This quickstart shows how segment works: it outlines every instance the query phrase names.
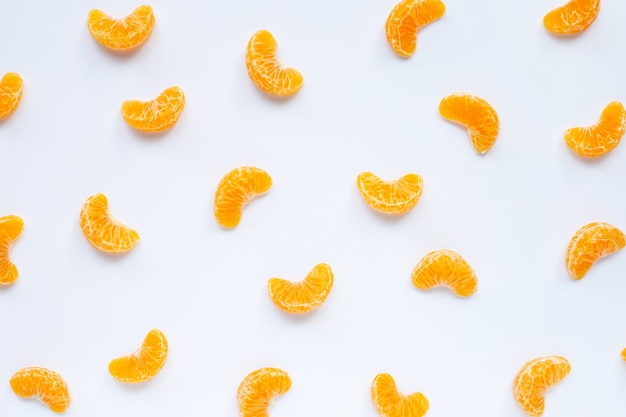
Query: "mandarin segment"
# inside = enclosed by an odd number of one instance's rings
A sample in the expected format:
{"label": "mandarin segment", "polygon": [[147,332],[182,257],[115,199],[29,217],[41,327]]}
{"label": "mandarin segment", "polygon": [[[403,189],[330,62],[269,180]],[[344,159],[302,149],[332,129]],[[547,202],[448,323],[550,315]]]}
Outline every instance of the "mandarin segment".
{"label": "mandarin segment", "polygon": [[441,286],[449,288],[455,294],[460,297],[467,297],[472,295],[477,289],[477,278],[472,268],[462,256],[455,252],[450,250],[436,250],[428,253],[421,259],[414,269],[412,275],[412,282],[415,287],[422,290],[427,290]]}
{"label": "mandarin segment", "polygon": [[19,74],[12,72],[7,72],[0,80],[0,120],[5,119],[15,111],[21,99],[23,90],[23,82],[22,78]]}
{"label": "mandarin segment", "polygon": [[592,222],[579,229],[572,238],[567,249],[566,260],[566,267],[571,277],[576,280],[582,279],[596,262],[601,259],[623,249],[626,243],[626,237],[622,231],[616,227],[607,223],[601,222]]}
{"label": "mandarin segment", "polygon": [[154,377],[162,368],[166,361],[168,353],[168,342],[164,334],[159,329],[153,329],[146,336],[140,348],[133,353],[113,359],[109,364],[109,372],[117,381],[128,383],[137,383],[144,382]]}
{"label": "mandarin segment", "polygon": [[271,278],[268,282],[268,289],[269,295],[274,304],[282,310],[288,313],[295,314],[300,314],[307,313],[316,309],[321,306],[328,296],[332,288],[334,279],[333,273],[331,267],[326,264],[321,263],[316,265],[302,281],[296,282],[289,281],[281,278]]}
{"label": "mandarin segment", "polygon": [[171,128],[176,124],[185,106],[185,95],[180,87],[174,86],[166,89],[154,99],[149,101],[127,100],[122,103],[121,112],[123,117],[127,124],[136,129],[148,133],[155,133],[162,132]]}
{"label": "mandarin segment", "polygon": [[380,212],[388,214],[397,215],[405,214],[416,206],[421,196],[423,188],[423,179],[420,175],[412,173],[404,175],[397,180],[384,180],[369,172],[363,172],[358,175],[357,180],[357,186],[360,193],[365,202],[372,208]]}
{"label": "mandarin segment", "polygon": [[240,384],[237,391],[237,399],[239,411],[241,417],[269,417],[268,410],[274,399],[274,398],[287,392],[290,388],[292,383],[289,375],[281,369],[268,367],[256,370],[247,375]]}
{"label": "mandarin segment", "polygon": [[239,224],[244,207],[255,197],[265,193],[269,190],[272,184],[272,179],[269,174],[262,169],[250,166],[243,166],[235,169],[226,174],[221,180],[217,188],[214,201],[214,213],[217,223],[226,228],[234,228]]}
{"label": "mandarin segment", "polygon": [[593,158],[601,156],[611,151],[618,146],[623,136],[626,129],[626,111],[621,102],[614,101],[608,104],[602,111],[599,121],[591,126],[583,127],[577,127],[569,129],[565,132],[564,136],[567,146],[580,156],[584,157]]}
{"label": "mandarin segment", "polygon": [[10,259],[10,251],[12,246],[20,235],[23,229],[24,223],[20,217],[13,215],[7,215],[9,216],[0,217],[0,286],[14,283],[18,277],[18,272],[17,268]]}
{"label": "mandarin segment", "polygon": [[445,14],[446,7],[441,0],[402,0],[393,8],[388,17],[385,25],[387,41],[395,53],[403,57],[409,57],[415,52],[417,41],[417,34],[420,29],[432,22],[441,18]]}
{"label": "mandarin segment", "polygon": [[51,370],[40,367],[27,367],[16,372],[10,379],[10,385],[15,394],[24,398],[36,397],[51,410],[58,413],[62,413],[69,407],[71,399],[67,384],[59,374]]}
{"label": "mandarin segment", "polygon": [[404,394],[399,391],[393,378],[390,374],[382,373],[375,377],[371,387],[371,397],[376,411],[383,417],[421,417],[425,415],[429,408],[429,403],[426,397],[421,393]]}
{"label": "mandarin segment", "polygon": [[91,10],[88,15],[88,29],[93,38],[103,46],[111,50],[119,52],[126,52],[134,49],[145,43],[152,33],[155,22],[155,18],[152,8],[147,5],[143,5],[133,10],[130,14],[123,18],[116,19],[97,9]]}
{"label": "mandarin segment", "polygon": [[545,395],[548,390],[556,385],[560,382],[569,374],[571,367],[568,361],[564,357],[552,355],[536,358],[526,363],[520,370],[514,379],[513,390],[514,397],[522,409],[528,416],[535,417],[539,417],[544,413],[545,405]]}
{"label": "mandarin segment", "polygon": [[622,360],[623,359],[626,363],[626,348],[624,348],[621,353]]}
{"label": "mandarin segment", "polygon": [[600,0],[571,0],[568,3],[549,12],[544,16],[543,23],[545,28],[553,34],[562,36],[573,35],[583,32],[596,20],[600,10]]}

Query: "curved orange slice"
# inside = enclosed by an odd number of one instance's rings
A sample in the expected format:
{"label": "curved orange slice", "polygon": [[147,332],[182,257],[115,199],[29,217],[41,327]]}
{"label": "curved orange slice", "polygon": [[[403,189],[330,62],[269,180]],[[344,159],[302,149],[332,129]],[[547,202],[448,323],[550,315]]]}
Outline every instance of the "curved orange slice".
{"label": "curved orange slice", "polygon": [[247,48],[246,59],[246,66],[250,78],[259,89],[271,95],[283,97],[290,96],[298,92],[303,84],[303,78],[300,72],[292,68],[283,68],[277,59],[277,44],[272,34],[266,30],[260,30],[253,35],[249,41]]}
{"label": "curved orange slice", "polygon": [[16,266],[10,261],[10,249],[21,233],[24,225],[23,221],[20,217],[13,215],[9,215],[0,218],[0,286],[14,283],[18,277],[18,271]]}
{"label": "curved orange slice", "polygon": [[526,363],[521,369],[515,378],[513,386],[514,397],[524,412],[529,416],[534,417],[538,417],[543,414],[545,406],[545,395],[547,391],[565,378],[569,373],[571,368],[569,362],[564,358],[560,356],[547,356],[534,359]]}
{"label": "curved orange slice", "polygon": [[490,150],[495,143],[499,132],[499,119],[497,114],[493,107],[486,101],[482,98],[465,93],[456,93],[443,98],[440,103],[439,110],[441,116],[445,119],[463,125],[466,129],[475,150],[478,154],[483,154]]}
{"label": "curved orange slice", "polygon": [[445,13],[446,7],[441,0],[403,0],[392,9],[385,24],[387,41],[393,50],[399,55],[403,57],[408,57],[412,55],[416,49],[417,37],[417,32],[423,27],[436,20],[440,19]]}
{"label": "curved orange slice", "polygon": [[621,250],[626,245],[626,237],[622,231],[616,227],[604,222],[593,222],[580,228],[572,238],[567,250],[566,261],[566,266],[569,273],[572,278],[578,280],[584,277],[591,267],[599,260]]}
{"label": "curved orange slice", "polygon": [[93,38],[103,46],[114,51],[124,52],[132,50],[145,43],[152,33],[155,21],[155,19],[152,8],[146,5],[142,5],[134,10],[125,18],[117,19],[110,16],[99,10],[94,9],[89,12],[87,24],[89,31]]}
{"label": "curved orange slice", "polygon": [[609,152],[618,146],[626,129],[626,111],[621,103],[616,101],[608,104],[604,109],[598,122],[593,125],[586,127],[576,127],[567,130],[564,135],[567,146],[579,155],[585,157],[593,158],[601,156]]}
{"label": "curved orange slice", "polygon": [[129,100],[122,102],[121,112],[125,121],[132,127],[143,132],[152,133],[161,132],[169,129],[175,125],[179,118],[185,106],[185,97],[181,88],[174,86],[166,89],[156,98],[149,101]]}
{"label": "curved orange slice", "polygon": [[237,395],[240,417],[269,417],[268,410],[274,398],[287,392],[291,386],[291,377],[284,371],[277,368],[263,368],[252,372],[245,377],[238,387]]}
{"label": "curved orange slice", "polygon": [[396,215],[405,214],[416,206],[421,196],[423,187],[423,178],[419,175],[411,173],[403,176],[396,180],[386,181],[381,179],[374,174],[369,172],[363,172],[357,176],[357,186],[362,197],[368,205],[379,212]]}
{"label": "curved orange slice", "polygon": [[600,9],[600,0],[571,0],[566,4],[551,11],[544,16],[543,23],[545,28],[552,33],[558,35],[572,35],[583,32],[596,20]]}
{"label": "curved orange slice", "polygon": [[18,371],[10,378],[10,385],[15,394],[23,398],[36,397],[53,411],[59,413],[63,412],[69,407],[71,399],[66,382],[62,378],[58,373],[41,367],[28,367]]}
{"label": "curved orange slice", "polygon": [[17,107],[22,97],[23,85],[22,77],[18,74],[13,72],[9,72],[4,75],[0,81],[0,121],[12,114]]}
{"label": "curved orange slice", "polygon": [[144,382],[154,377],[162,368],[166,362],[168,351],[168,343],[163,333],[157,329],[153,329],[146,336],[140,348],[133,353],[129,355],[119,357],[113,360],[109,364],[109,372],[113,377],[119,381],[127,383],[137,383]]}
{"label": "curved orange slice", "polygon": [[217,222],[222,226],[228,228],[235,228],[239,223],[243,209],[254,197],[266,193],[270,188],[272,184],[272,180],[268,173],[259,168],[248,166],[244,166],[232,170],[223,177],[218,185],[214,202],[214,214]]}
{"label": "curved orange slice", "polygon": [[133,248],[138,242],[140,238],[136,231],[113,218],[109,213],[108,202],[107,197],[101,193],[88,197],[81,210],[79,223],[85,237],[93,247],[99,250],[113,254],[125,252]]}
{"label": "curved orange slice", "polygon": [[469,264],[456,252],[449,250],[438,250],[426,254],[419,262],[414,269],[412,275],[412,281],[413,285],[422,290],[428,290],[435,287],[442,286],[447,287],[456,295],[462,297],[467,297],[473,294],[477,289],[477,279],[474,272]]}
{"label": "curved orange slice", "polygon": [[321,306],[331,291],[333,284],[333,273],[330,266],[326,264],[320,263],[314,267],[302,281],[297,282],[293,282],[278,278],[271,278],[268,282],[269,295],[274,304],[287,313],[298,314],[306,313],[314,310]]}
{"label": "curved orange slice", "polygon": [[371,389],[371,397],[376,411],[383,417],[421,417],[425,415],[429,408],[429,403],[427,399],[423,394],[418,392],[407,395],[399,392],[392,376],[386,373],[382,373],[375,376]]}

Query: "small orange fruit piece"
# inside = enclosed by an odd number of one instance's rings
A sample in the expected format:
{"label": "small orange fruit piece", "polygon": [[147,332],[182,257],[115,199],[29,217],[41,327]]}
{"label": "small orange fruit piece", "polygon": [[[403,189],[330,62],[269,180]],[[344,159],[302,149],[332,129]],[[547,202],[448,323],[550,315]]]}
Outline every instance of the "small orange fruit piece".
{"label": "small orange fruit piece", "polygon": [[477,289],[477,279],[475,273],[467,262],[456,252],[449,250],[436,250],[428,253],[421,259],[414,269],[412,275],[412,281],[413,285],[422,290],[427,290],[439,286],[443,286],[447,287],[456,295],[462,297],[467,297],[473,294]]}
{"label": "small orange fruit piece", "polygon": [[181,88],[174,86],[166,89],[156,98],[150,101],[128,100],[123,102],[121,110],[124,119],[131,127],[144,132],[151,133],[162,132],[174,126],[178,120],[185,106],[185,97]]}
{"label": "small orange fruit piece", "polygon": [[593,158],[601,156],[609,152],[618,146],[626,129],[626,111],[622,103],[616,101],[608,104],[604,109],[598,122],[593,125],[586,127],[576,127],[567,130],[564,135],[567,146],[579,155],[585,157]]}
{"label": "small orange fruit piece", "polygon": [[112,17],[97,9],[91,10],[88,16],[88,29],[93,38],[103,46],[109,49],[120,52],[126,52],[134,49],[140,46],[149,38],[152,33],[155,22],[155,18],[151,6],[143,5],[133,10],[126,18],[117,19]]}
{"label": "small orange fruit piece", "polygon": [[331,291],[333,284],[333,273],[330,266],[323,263],[316,265],[302,281],[297,282],[293,282],[278,278],[271,278],[268,282],[269,295],[274,304],[287,313],[298,314],[306,313],[314,310],[321,306]]}
{"label": "small orange fruit piece", "polygon": [[357,176],[357,186],[362,197],[369,206],[380,212],[395,215],[405,214],[416,206],[421,196],[423,187],[423,179],[420,175],[411,173],[400,177],[400,179],[387,181],[381,179],[371,172],[363,172]]}
{"label": "small orange fruit piece", "polygon": [[543,20],[544,26],[547,30],[556,35],[572,35],[580,33],[587,29],[597,18],[600,8],[600,0],[571,0],[566,4],[551,11],[545,15]]}
{"label": "small orange fruit piece", "polygon": [[515,378],[513,386],[514,397],[524,412],[529,416],[534,417],[538,417],[543,414],[545,406],[545,395],[547,391],[565,378],[570,371],[571,367],[568,361],[564,357],[552,355],[552,356],[539,357],[528,362],[522,367]]}
{"label": "small orange fruit piece", "polygon": [[456,93],[443,98],[440,103],[439,110],[441,116],[445,119],[463,125],[466,129],[476,153],[482,154],[486,153],[494,145],[499,133],[499,119],[497,114],[493,107],[486,101],[482,98],[465,93]]}
{"label": "small orange fruit piece", "polygon": [[10,379],[10,385],[15,394],[23,398],[36,397],[53,411],[58,413],[62,413],[69,407],[71,399],[66,382],[62,378],[58,373],[41,367],[27,367],[16,372]]}
{"label": "small orange fruit piece", "polygon": [[10,261],[10,249],[21,233],[24,225],[23,221],[20,217],[13,215],[9,215],[0,218],[0,286],[14,283],[18,277],[18,271],[16,266]]}
{"label": "small orange fruit piece", "polygon": [[303,84],[303,78],[300,72],[292,68],[283,68],[277,59],[277,44],[272,34],[266,30],[260,30],[253,35],[248,43],[246,57],[246,66],[250,78],[257,86],[261,90],[271,95],[283,97],[290,96],[298,92]]}
{"label": "small orange fruit piece", "polygon": [[266,193],[270,188],[272,184],[272,180],[268,173],[261,169],[249,166],[244,166],[232,170],[223,177],[218,185],[214,202],[214,214],[218,224],[226,228],[235,228],[239,223],[243,209],[254,197]]}
{"label": "small orange fruit piece", "polygon": [[399,392],[392,376],[386,373],[381,373],[376,376],[371,387],[371,397],[376,411],[383,417],[421,417],[425,415],[429,408],[429,403],[427,399],[423,394],[418,392],[407,395]]}
{"label": "small orange fruit piece", "polygon": [[417,32],[423,27],[436,20],[440,19],[446,11],[446,7],[441,0],[402,0],[391,11],[386,22],[386,34],[387,40],[392,49],[399,55],[403,57],[408,57],[412,55],[416,49],[417,37]]}
{"label": "small orange fruit piece", "polygon": [[626,361],[626,348],[622,350],[621,355],[623,360]]}
{"label": "small orange fruit piece", "polygon": [[252,372],[245,377],[238,387],[237,395],[240,417],[269,417],[268,410],[274,398],[287,392],[290,388],[292,383],[289,375],[283,370],[276,368],[263,368]]}
{"label": "small orange fruit piece", "polygon": [[4,119],[14,112],[21,100],[23,88],[23,82],[22,77],[18,74],[13,72],[9,72],[4,75],[0,81],[0,120]]}
{"label": "small orange fruit piece", "polygon": [[580,228],[572,238],[567,250],[566,261],[566,266],[569,273],[572,278],[578,280],[584,277],[591,267],[599,260],[621,250],[626,245],[626,237],[622,231],[616,227],[604,222],[593,222]]}
{"label": "small orange fruit piece", "polygon": [[127,383],[137,383],[144,382],[154,377],[162,368],[166,361],[168,353],[168,343],[163,333],[157,329],[153,329],[146,336],[140,348],[133,353],[129,355],[119,357],[113,360],[109,364],[109,372],[113,377],[119,381]]}

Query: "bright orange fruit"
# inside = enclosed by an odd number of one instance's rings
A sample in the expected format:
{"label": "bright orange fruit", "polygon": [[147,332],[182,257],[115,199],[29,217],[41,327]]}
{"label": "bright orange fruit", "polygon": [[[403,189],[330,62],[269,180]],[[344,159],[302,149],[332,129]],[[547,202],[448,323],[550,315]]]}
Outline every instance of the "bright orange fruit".
{"label": "bright orange fruit", "polygon": [[290,388],[292,383],[289,375],[283,370],[276,368],[263,368],[252,372],[245,377],[238,387],[237,395],[240,417],[269,417],[268,410],[274,398],[287,392]]}
{"label": "bright orange fruit", "polygon": [[529,416],[534,417],[538,417],[543,414],[545,406],[545,395],[548,390],[560,382],[567,376],[570,371],[571,367],[568,361],[564,357],[552,355],[536,358],[526,363],[520,370],[515,378],[513,386],[514,397],[524,412]]}
{"label": "bright orange fruit", "polygon": [[387,40],[392,49],[399,55],[403,57],[408,57],[412,55],[416,49],[417,37],[417,32],[423,27],[436,20],[440,19],[445,13],[446,7],[441,0],[402,0],[391,11],[386,22],[386,34]]}
{"label": "bright orange fruit", "polygon": [[321,263],[316,265],[302,281],[297,282],[293,282],[279,278],[271,278],[268,282],[268,287],[269,295],[274,304],[287,313],[298,314],[306,313],[314,310],[321,306],[331,291],[333,284],[333,273],[329,265]]}
{"label": "bright orange fruit", "polygon": [[140,348],[133,353],[128,355],[119,357],[113,360],[109,364],[109,371],[112,376],[119,381],[127,383],[137,383],[144,382],[154,377],[162,368],[166,361],[168,353],[168,343],[164,334],[159,329],[153,329],[146,336]]}
{"label": "bright orange fruit", "polygon": [[381,373],[376,376],[371,387],[371,397],[376,411],[383,417],[421,417],[425,415],[429,408],[429,403],[427,399],[423,394],[418,392],[407,395],[399,392],[392,376],[386,373]]}
{"label": "bright orange fruit", "polygon": [[626,111],[622,103],[616,101],[608,104],[604,109],[598,122],[593,125],[586,127],[576,127],[567,130],[564,135],[567,146],[579,155],[585,157],[593,158],[601,156],[609,152],[618,146],[626,129]]}
{"label": "bright orange fruit", "polygon": [[441,116],[450,121],[463,125],[466,129],[476,153],[483,154],[490,150],[495,143],[499,132],[500,126],[498,115],[492,106],[482,98],[465,93],[456,93],[443,98],[440,103],[439,110]]}
{"label": "bright orange fruit", "polygon": [[583,32],[596,20],[600,9],[600,0],[571,0],[566,4],[551,11],[544,16],[543,22],[546,29],[556,35],[572,35]]}
{"label": "bright orange fruit", "polygon": [[593,222],[580,228],[572,238],[567,250],[566,261],[566,266],[569,273],[572,278],[577,280],[583,278],[592,266],[599,260],[621,250],[626,245],[626,237],[622,231],[616,227],[604,222]]}
{"label": "bright orange fruit", "polygon": [[421,259],[414,269],[412,275],[412,281],[413,285],[422,290],[427,290],[435,287],[442,286],[448,287],[455,295],[462,297],[467,297],[473,294],[477,289],[477,279],[475,274],[470,265],[456,252],[449,250],[436,250],[428,253]]}
{"label": "bright orange fruit", "polygon": [[369,172],[363,172],[357,176],[357,186],[362,197],[369,206],[380,212],[395,215],[405,214],[416,206],[421,196],[423,187],[423,178],[419,175],[411,173],[403,176],[396,180],[382,180],[374,174]]}
{"label": "bright orange fruit", "polygon": [[0,81],[0,120],[4,119],[14,112],[18,105],[21,99],[23,90],[23,82],[22,77],[18,74],[13,72],[9,72],[4,75]]}
{"label": "bright orange fruit", "polygon": [[121,112],[125,121],[132,127],[143,132],[151,133],[162,132],[174,126],[178,120],[185,106],[185,97],[181,88],[176,86],[165,89],[157,98],[148,101],[130,100],[122,102]]}
{"label": "bright orange fruit", "polygon": [[272,180],[268,173],[261,169],[249,166],[244,166],[232,170],[223,177],[218,185],[214,202],[214,214],[217,222],[222,226],[228,228],[235,228],[239,223],[243,209],[254,197],[266,193],[270,188],[272,184]]}
{"label": "bright orange fruit", "polygon": [[253,35],[249,41],[247,48],[246,59],[246,66],[250,78],[259,89],[271,95],[283,97],[290,96],[298,92],[303,84],[303,78],[300,72],[292,68],[286,68],[281,65],[277,58],[277,44],[272,34],[266,30],[260,30]]}
{"label": "bright orange fruit", "polygon": [[134,10],[124,18],[117,19],[112,17],[97,9],[91,10],[88,16],[88,29],[93,38],[106,48],[116,51],[123,52],[132,50],[140,46],[149,38],[152,33],[155,22],[155,18],[152,8],[146,5],[142,5]]}
{"label": "bright orange fruit", "polygon": [[51,370],[39,367],[28,367],[18,371],[10,378],[10,385],[15,394],[23,398],[36,397],[53,411],[59,413],[63,412],[69,407],[71,399],[66,382],[62,378],[59,374]]}
{"label": "bright orange fruit", "polygon": [[16,266],[10,261],[10,249],[21,233],[24,225],[23,221],[20,217],[13,215],[9,215],[0,218],[0,286],[11,284],[17,280],[18,276],[18,271]]}

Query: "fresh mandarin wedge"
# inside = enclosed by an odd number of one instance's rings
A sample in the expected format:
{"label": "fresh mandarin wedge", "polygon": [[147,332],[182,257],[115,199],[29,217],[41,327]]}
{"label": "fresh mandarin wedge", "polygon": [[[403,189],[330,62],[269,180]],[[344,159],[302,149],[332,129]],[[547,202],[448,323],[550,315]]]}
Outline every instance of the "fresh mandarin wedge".
{"label": "fresh mandarin wedge", "polygon": [[570,371],[571,367],[567,359],[555,355],[536,358],[526,363],[518,373],[514,380],[513,389],[513,393],[516,400],[522,409],[528,416],[535,417],[539,417],[544,413],[545,403],[545,395],[548,390],[559,383],[567,376]]}
{"label": "fresh mandarin wedge", "polygon": [[415,52],[417,41],[417,33],[423,27],[434,21],[439,19],[445,14],[446,7],[441,0],[402,0],[393,8],[388,17],[385,27],[387,40],[394,52],[403,57],[409,57]]}
{"label": "fresh mandarin wedge", "polygon": [[292,383],[289,375],[283,370],[276,368],[263,368],[252,372],[245,377],[238,387],[237,396],[239,411],[241,417],[269,417],[268,410],[274,399],[274,398],[287,392],[290,388]]}
{"label": "fresh mandarin wedge", "polygon": [[243,209],[252,199],[259,195],[266,193],[270,188],[272,184],[272,180],[268,173],[259,168],[248,166],[244,166],[235,169],[226,174],[221,180],[217,188],[214,201],[214,213],[217,223],[226,228],[234,228],[239,224]]}
{"label": "fresh mandarin wedge", "polygon": [[599,157],[609,152],[618,146],[626,129],[626,111],[621,102],[610,102],[604,109],[598,122],[593,125],[586,127],[577,127],[569,129],[565,132],[564,136],[567,146],[580,156],[591,158]]}
{"label": "fresh mandarin wedge", "polygon": [[423,186],[423,179],[420,175],[411,173],[403,176],[396,180],[382,180],[374,174],[370,172],[363,172],[357,176],[357,186],[362,197],[370,207],[380,212],[388,214],[397,215],[405,214],[415,207],[421,197]]}
{"label": "fresh mandarin wedge", "polygon": [[137,383],[144,382],[154,377],[162,368],[166,361],[168,353],[168,343],[164,334],[159,329],[153,329],[146,336],[140,348],[133,353],[113,359],[109,364],[109,372],[116,380],[127,383]]}
{"label": "fresh mandarin wedge", "polygon": [[274,304],[287,313],[298,314],[306,313],[314,310],[321,306],[328,296],[332,288],[334,277],[330,266],[322,263],[315,266],[303,280],[298,282],[293,282],[278,278],[271,278],[268,282],[268,287],[269,295]]}
{"label": "fresh mandarin wedge", "polygon": [[155,18],[152,8],[147,5],[142,5],[134,10],[124,18],[117,19],[112,17],[97,9],[91,10],[88,15],[88,29],[93,38],[103,46],[109,49],[120,52],[126,52],[134,49],[145,43],[152,33],[155,22]]}
{"label": "fresh mandarin wedge", "polygon": [[616,227],[604,222],[593,222],[580,228],[572,238],[567,249],[566,262],[566,266],[569,273],[572,278],[577,280],[582,279],[593,265],[599,260],[621,250],[626,245],[626,237],[622,231]]}
{"label": "fresh mandarin wedge", "polygon": [[475,274],[470,265],[456,252],[449,250],[438,250],[426,254],[419,262],[414,269],[412,275],[412,282],[415,287],[422,290],[428,290],[435,287],[442,286],[449,288],[455,294],[460,297],[467,297],[473,294],[477,289],[477,279]]}
{"label": "fresh mandarin wedge", "polygon": [[260,30],[253,35],[249,41],[247,48],[246,59],[246,66],[250,78],[258,88],[267,93],[274,96],[285,97],[293,95],[299,91],[303,83],[303,78],[300,72],[292,68],[286,68],[281,65],[277,58],[277,44],[272,34],[266,30]]}
{"label": "fresh mandarin wedge", "polygon": [[14,112],[21,100],[23,88],[23,82],[22,77],[18,74],[13,72],[9,72],[4,75],[0,81],[0,120],[6,118]]}
{"label": "fresh mandarin wedge", "polygon": [[427,399],[423,394],[418,392],[407,395],[402,393],[397,389],[396,384],[392,376],[386,373],[381,373],[376,376],[371,387],[371,397],[376,411],[383,417],[421,417],[425,415],[429,408],[429,403]]}
{"label": "fresh mandarin wedge", "polygon": [[18,272],[17,268],[12,262],[10,258],[10,249],[21,233],[24,225],[23,221],[20,217],[13,215],[7,215],[9,216],[0,217],[0,286],[14,283],[18,277]]}
{"label": "fresh mandarin wedge", "polygon": [[18,371],[10,378],[10,385],[15,394],[23,398],[36,397],[51,410],[58,413],[62,413],[69,407],[71,399],[66,382],[62,378],[58,373],[41,367],[28,367]]}
{"label": "fresh mandarin wedge", "polygon": [[621,355],[622,358],[625,362],[626,360],[626,348],[622,350]]}
{"label": "fresh mandarin wedge", "polygon": [[556,35],[572,35],[580,33],[587,29],[596,19],[600,10],[600,0],[571,0],[566,4],[551,11],[544,16],[543,23],[545,28],[552,33]]}
{"label": "fresh mandarin wedge", "polygon": [[127,124],[134,128],[143,132],[152,133],[162,132],[171,128],[176,124],[185,106],[185,97],[181,88],[175,86],[165,89],[157,98],[148,101],[130,100],[122,102],[121,112],[123,117]]}

